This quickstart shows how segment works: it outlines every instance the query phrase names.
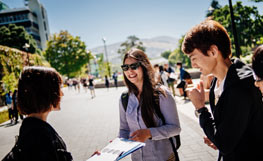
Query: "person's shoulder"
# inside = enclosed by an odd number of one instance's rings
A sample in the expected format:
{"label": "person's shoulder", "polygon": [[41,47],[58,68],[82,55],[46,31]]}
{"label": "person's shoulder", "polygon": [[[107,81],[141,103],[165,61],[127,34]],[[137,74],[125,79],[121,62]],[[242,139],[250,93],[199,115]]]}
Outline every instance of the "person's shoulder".
{"label": "person's shoulder", "polygon": [[162,97],[167,97],[170,96],[168,97],[172,96],[172,94],[168,87],[164,86],[165,85],[160,85],[160,88],[163,92],[163,94],[160,92],[159,96]]}

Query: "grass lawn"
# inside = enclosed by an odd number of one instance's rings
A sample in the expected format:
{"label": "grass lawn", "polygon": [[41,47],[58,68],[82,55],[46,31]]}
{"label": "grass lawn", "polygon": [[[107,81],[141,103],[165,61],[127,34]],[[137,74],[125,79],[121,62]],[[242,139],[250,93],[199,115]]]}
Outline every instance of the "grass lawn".
{"label": "grass lawn", "polygon": [[4,112],[0,112],[0,124],[8,120],[9,120],[8,115],[8,111],[2,111]]}

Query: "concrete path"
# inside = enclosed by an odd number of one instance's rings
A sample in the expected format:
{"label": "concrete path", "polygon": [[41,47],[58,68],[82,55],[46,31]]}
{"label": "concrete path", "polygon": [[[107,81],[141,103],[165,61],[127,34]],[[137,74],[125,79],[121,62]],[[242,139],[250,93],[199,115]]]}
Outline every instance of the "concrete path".
{"label": "concrete path", "polygon": [[[57,131],[67,144],[67,148],[72,154],[75,161],[83,161],[89,158],[94,151],[102,148],[108,144],[108,142],[116,137],[118,133],[119,121],[119,115],[118,108],[119,98],[121,94],[126,88],[122,87],[117,90],[114,88],[110,88],[108,92],[107,89],[96,89],[96,97],[92,100],[90,93],[86,93],[82,91],[79,93],[75,91],[68,91],[68,89],[64,89],[65,96],[62,98],[61,111],[49,113],[48,121]],[[203,143],[203,139],[204,134],[199,126],[197,118],[194,115],[194,108],[191,103],[191,102],[183,100],[179,97],[176,97],[177,107],[179,111],[179,115],[182,128],[181,139],[182,145],[179,150],[179,154],[182,161],[215,161],[217,157],[218,152],[210,148]],[[10,150],[13,146],[15,141],[14,136],[18,134],[21,123],[12,126],[7,122],[0,125],[0,159],[2,159]],[[130,161],[130,156],[122,160],[125,161]]]}

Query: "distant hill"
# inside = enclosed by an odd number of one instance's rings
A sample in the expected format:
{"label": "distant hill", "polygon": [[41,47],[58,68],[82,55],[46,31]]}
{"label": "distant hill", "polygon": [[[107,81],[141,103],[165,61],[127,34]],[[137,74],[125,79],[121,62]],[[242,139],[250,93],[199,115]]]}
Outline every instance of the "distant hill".
{"label": "distant hill", "polygon": [[[174,50],[178,45],[178,39],[176,38],[171,37],[167,36],[158,36],[160,37],[156,37],[149,39],[141,39],[141,40],[146,48],[146,53],[150,59],[157,59],[161,57],[161,53],[167,50]],[[124,42],[120,42],[116,43],[107,45],[107,49],[109,61],[113,64],[119,64],[121,63],[120,54],[117,52],[119,48],[121,43],[123,43]],[[91,50],[94,54],[104,53],[104,46],[100,46],[89,50]]]}

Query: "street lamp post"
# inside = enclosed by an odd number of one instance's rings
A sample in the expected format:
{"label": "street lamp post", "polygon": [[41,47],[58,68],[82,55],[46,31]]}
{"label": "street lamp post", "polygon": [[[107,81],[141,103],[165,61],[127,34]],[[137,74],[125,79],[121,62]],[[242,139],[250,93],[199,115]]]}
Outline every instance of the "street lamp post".
{"label": "street lamp post", "polygon": [[232,2],[233,1],[229,0],[230,15],[231,15],[232,28],[234,39],[235,46],[236,50],[236,56],[239,58],[241,54],[241,50],[239,45],[238,40],[237,34],[235,21],[233,11]]}
{"label": "street lamp post", "polygon": [[106,59],[107,63],[106,61],[107,65],[107,66],[109,77],[110,79],[111,75],[111,70],[109,64],[107,52],[106,44],[106,40],[103,36],[102,40],[104,44],[104,47]]}
{"label": "street lamp post", "polygon": [[27,61],[26,65],[28,66],[29,64],[29,59],[28,48],[31,46],[27,43],[24,43],[26,44],[22,47],[26,50],[27,57]]}

